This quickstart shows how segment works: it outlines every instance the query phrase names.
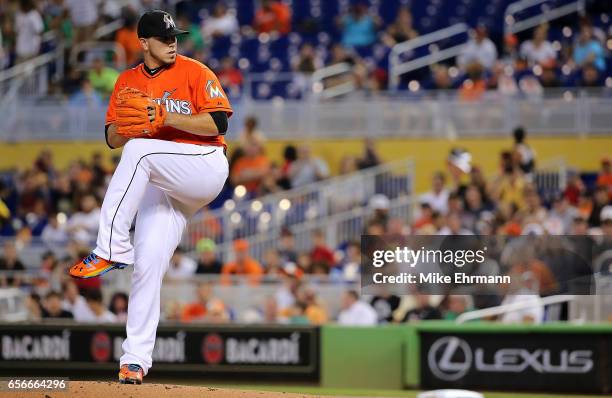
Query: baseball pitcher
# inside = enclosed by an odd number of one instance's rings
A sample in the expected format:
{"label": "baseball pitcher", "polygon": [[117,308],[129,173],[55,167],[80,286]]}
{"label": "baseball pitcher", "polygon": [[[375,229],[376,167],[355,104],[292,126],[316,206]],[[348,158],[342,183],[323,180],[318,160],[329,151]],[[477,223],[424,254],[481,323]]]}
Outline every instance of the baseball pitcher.
{"label": "baseball pitcher", "polygon": [[[123,147],[121,160],[111,180],[103,202],[96,247],[91,254],[70,269],[69,274],[76,278],[97,277],[113,269],[121,269],[133,263],[134,269],[131,285],[127,325],[127,338],[122,346],[124,353],[120,360],[119,382],[140,384],[152,365],[152,355],[160,313],[160,288],[169,260],[179,243],[188,219],[199,209],[212,201],[220,192],[228,175],[224,137],[232,110],[226,95],[214,73],[200,62],[178,54],[176,36],[187,32],[177,29],[172,17],[166,12],[155,10],[145,13],[139,20],[137,31],[144,53],[144,62],[123,72],[117,80],[107,111],[105,132],[107,144],[112,148]],[[134,243],[130,242],[130,228],[136,215]]]}

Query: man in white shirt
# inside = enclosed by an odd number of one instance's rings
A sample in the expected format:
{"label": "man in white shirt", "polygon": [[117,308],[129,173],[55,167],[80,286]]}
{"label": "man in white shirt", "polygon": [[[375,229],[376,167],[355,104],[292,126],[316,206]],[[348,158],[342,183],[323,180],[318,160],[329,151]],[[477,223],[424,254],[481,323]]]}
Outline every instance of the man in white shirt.
{"label": "man in white shirt", "polygon": [[441,214],[446,214],[448,210],[448,206],[449,192],[445,187],[445,175],[441,172],[435,172],[432,178],[432,190],[422,195],[419,199],[419,203],[426,203],[435,211]]}
{"label": "man in white shirt", "polygon": [[170,260],[170,263],[166,275],[169,279],[178,280],[184,280],[188,279],[194,275],[197,268],[197,262],[184,254],[183,249],[179,247],[176,249],[174,254]]}
{"label": "man in white shirt", "polygon": [[72,313],[75,320],[92,319],[94,315],[83,296],[79,294],[78,288],[74,281],[68,280],[63,285],[63,294],[64,298],[62,302],[62,309],[63,309]]}
{"label": "man in white shirt", "polygon": [[85,41],[94,39],[93,35],[95,30],[99,15],[98,10],[99,0],[64,0],[66,8],[68,9],[74,31],[73,41],[75,44]]}
{"label": "man in white shirt", "polygon": [[78,322],[105,323],[110,323],[117,322],[117,317],[103,305],[102,298],[102,292],[98,289],[90,289],[86,294],[86,299],[87,305],[91,311],[90,314],[83,314],[77,318],[75,313],[75,320]]}
{"label": "man in white shirt", "polygon": [[32,1],[22,1],[20,7],[15,16],[16,36],[16,44],[15,49],[17,57],[17,62],[21,62],[34,57],[39,54],[41,43],[41,34],[44,28],[43,20],[40,14],[36,9]]}
{"label": "man in white shirt", "polygon": [[497,50],[494,43],[488,38],[488,34],[486,29],[484,26],[480,26],[474,31],[474,36],[465,46],[458,58],[458,63],[461,68],[464,69],[469,65],[473,63],[478,63],[488,70],[493,67],[497,59]]}
{"label": "man in white shirt", "polygon": [[228,12],[226,5],[219,1],[214,8],[212,15],[210,17],[203,21],[201,30],[204,37],[208,40],[214,40],[215,37],[224,36],[228,36],[239,31],[239,25],[236,16],[232,13]]}
{"label": "man in white shirt", "polygon": [[66,228],[71,237],[79,242],[88,243],[95,241],[99,227],[100,213],[100,208],[96,199],[93,195],[89,194],[84,196],[81,200],[81,211],[74,214],[68,220]]}
{"label": "man in white shirt", "polygon": [[526,58],[528,62],[531,66],[536,65],[548,65],[552,63],[556,60],[557,54],[554,48],[547,38],[548,29],[546,25],[540,25],[534,30],[533,39],[525,42],[521,45],[520,50],[521,57]]}
{"label": "man in white shirt", "polygon": [[326,178],[329,176],[329,169],[325,161],[320,158],[312,156],[311,147],[306,144],[302,144],[297,151],[297,160],[291,163],[289,170],[289,176],[292,188],[303,186]]}
{"label": "man in white shirt", "polygon": [[353,290],[348,290],[343,297],[342,308],[343,308],[338,317],[338,324],[348,326],[368,326],[377,324],[378,317],[376,312],[370,304],[360,300],[357,292]]}

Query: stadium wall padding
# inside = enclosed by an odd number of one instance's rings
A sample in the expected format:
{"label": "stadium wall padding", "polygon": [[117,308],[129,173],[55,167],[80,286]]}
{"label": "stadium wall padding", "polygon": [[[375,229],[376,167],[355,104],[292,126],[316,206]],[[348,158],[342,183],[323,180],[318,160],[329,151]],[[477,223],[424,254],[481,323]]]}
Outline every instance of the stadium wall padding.
{"label": "stadium wall padding", "polygon": [[[512,147],[512,138],[485,138],[454,139],[378,139],[377,144],[378,152],[384,161],[404,159],[410,157],[416,161],[416,191],[421,192],[429,190],[431,174],[437,170],[444,170],[447,156],[452,147],[464,147],[473,154],[473,164],[481,166],[486,174],[495,174],[499,169],[499,152]],[[566,136],[562,137],[538,137],[528,138],[528,142],[536,150],[538,162],[556,158],[563,158],[567,165],[583,171],[595,171],[599,169],[599,163],[602,156],[611,156],[612,136]],[[69,163],[79,158],[87,159],[98,150],[109,161],[111,156],[120,154],[120,150],[109,150],[102,140],[98,142],[34,142],[4,143],[0,144],[0,170],[30,166],[40,151],[45,148],[50,149],[54,155],[56,166],[61,169],[66,167]],[[363,140],[359,138],[342,140],[338,139],[325,139],[309,141],[315,154],[323,157],[329,164],[333,174],[338,173],[341,159],[347,155],[360,155],[363,150]],[[284,146],[288,144],[298,144],[305,141],[296,136],[296,140],[269,140],[266,145],[267,152],[272,160],[280,162]],[[231,141],[229,145],[230,153],[233,146]]]}
{"label": "stadium wall padding", "polygon": [[[564,334],[571,338],[585,334],[585,342],[596,337],[609,336],[607,343],[608,348],[612,342],[612,324],[597,324],[575,325],[563,323],[540,325],[528,325],[518,324],[508,325],[489,322],[476,322],[460,325],[446,321],[425,321],[418,324],[389,325],[373,327],[347,327],[335,325],[326,325],[321,328],[321,386],[329,388],[393,389],[404,388],[416,388],[422,385],[423,377],[421,370],[421,333],[435,333],[452,336],[470,334],[485,334],[491,336],[506,334],[518,337],[522,335],[533,336],[546,336],[562,338]],[[612,357],[607,357],[601,365],[612,369]],[[607,380],[602,382],[608,385],[612,382],[609,375]]]}
{"label": "stadium wall padding", "polygon": [[333,325],[321,327],[321,386],[329,388],[344,388],[399,389],[403,388],[404,358],[404,351],[408,327],[394,325],[375,327],[345,327]]}

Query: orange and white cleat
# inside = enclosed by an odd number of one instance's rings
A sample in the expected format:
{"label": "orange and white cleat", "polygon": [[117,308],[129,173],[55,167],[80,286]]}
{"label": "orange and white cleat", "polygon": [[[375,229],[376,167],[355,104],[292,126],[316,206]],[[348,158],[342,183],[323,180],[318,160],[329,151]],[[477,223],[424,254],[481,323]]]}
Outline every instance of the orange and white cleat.
{"label": "orange and white cleat", "polygon": [[121,366],[118,376],[119,376],[119,382],[123,384],[142,384],[144,374],[143,370],[139,365],[133,364],[125,364]]}
{"label": "orange and white cleat", "polygon": [[93,253],[91,253],[80,262],[71,267],[69,271],[70,276],[77,278],[84,279],[96,277],[102,275],[107,272],[114,269],[122,269],[128,266],[126,264],[109,261],[102,258]]}

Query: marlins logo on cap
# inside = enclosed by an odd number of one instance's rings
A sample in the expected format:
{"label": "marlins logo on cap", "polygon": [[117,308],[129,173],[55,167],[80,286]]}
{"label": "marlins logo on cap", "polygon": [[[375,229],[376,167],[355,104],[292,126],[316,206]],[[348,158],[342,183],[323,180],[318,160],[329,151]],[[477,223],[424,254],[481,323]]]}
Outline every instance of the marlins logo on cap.
{"label": "marlins logo on cap", "polygon": [[171,15],[161,10],[152,10],[143,14],[138,22],[137,32],[139,38],[162,37],[174,36],[189,33],[186,31],[175,28],[177,27]]}

